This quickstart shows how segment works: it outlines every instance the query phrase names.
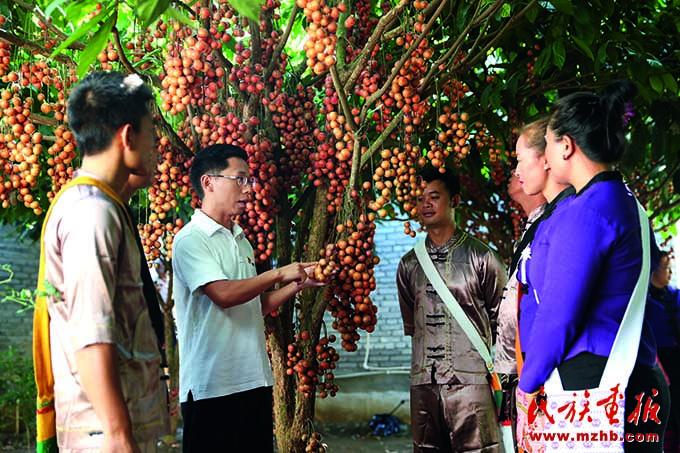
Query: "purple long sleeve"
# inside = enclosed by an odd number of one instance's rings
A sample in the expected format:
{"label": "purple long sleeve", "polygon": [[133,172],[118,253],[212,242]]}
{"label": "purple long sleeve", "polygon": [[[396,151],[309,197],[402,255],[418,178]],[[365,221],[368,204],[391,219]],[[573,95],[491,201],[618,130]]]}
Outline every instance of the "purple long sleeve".
{"label": "purple long sleeve", "polygon": [[[539,226],[531,248],[531,257],[527,260],[526,273],[529,294],[522,301],[520,308],[520,331],[523,350],[526,355],[519,386],[524,392],[533,392],[543,384],[551,372],[565,360],[584,352],[608,356],[631,294],[638,279],[642,260],[642,249],[636,201],[622,182],[619,173],[605,173],[591,183],[579,194],[556,210],[550,218]],[[655,346],[651,331],[644,325],[637,361],[650,366],[655,363]]]}

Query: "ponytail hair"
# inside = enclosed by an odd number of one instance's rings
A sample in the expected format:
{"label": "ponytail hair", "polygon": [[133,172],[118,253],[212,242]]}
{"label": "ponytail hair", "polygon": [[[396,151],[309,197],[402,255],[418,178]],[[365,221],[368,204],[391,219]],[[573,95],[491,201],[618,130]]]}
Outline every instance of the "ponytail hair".
{"label": "ponytail hair", "polygon": [[586,92],[577,92],[560,99],[552,109],[548,126],[558,137],[569,136],[581,149],[590,160],[600,163],[615,163],[621,159],[626,149],[625,127],[631,115],[630,109],[631,103],[637,92],[637,87],[630,81],[617,81],[609,84],[600,95]]}

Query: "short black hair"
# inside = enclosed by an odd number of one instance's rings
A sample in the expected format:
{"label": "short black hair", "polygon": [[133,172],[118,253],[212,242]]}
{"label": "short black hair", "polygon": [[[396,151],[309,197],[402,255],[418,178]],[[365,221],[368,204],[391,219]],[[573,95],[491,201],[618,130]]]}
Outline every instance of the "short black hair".
{"label": "short black hair", "polygon": [[448,191],[451,198],[460,194],[460,182],[458,176],[451,170],[447,168],[443,169],[437,168],[431,165],[427,165],[418,174],[422,179],[424,181],[428,183],[434,181],[442,181]]}
{"label": "short black hair", "polygon": [[229,167],[228,158],[235,157],[242,159],[247,163],[248,159],[247,152],[241,147],[231,144],[214,144],[203,148],[194,156],[190,170],[190,182],[200,200],[205,196],[201,184],[201,177],[206,174],[213,173],[217,173]]}
{"label": "short black hair", "polygon": [[590,160],[600,163],[615,163],[621,159],[626,149],[625,124],[625,115],[628,108],[637,93],[637,87],[630,81],[617,81],[609,84],[600,95],[594,93],[584,92],[573,93],[558,100],[552,109],[548,128],[552,130],[558,138],[569,136],[581,149]]}
{"label": "short black hair", "polygon": [[146,116],[150,115],[149,104],[154,98],[152,91],[137,75],[129,75],[119,72],[100,71],[91,73],[81,80],[70,94],[67,108],[69,125],[75,136],[80,156],[96,155],[110,146],[117,131],[126,124],[130,124],[134,131],[140,132],[142,119]]}

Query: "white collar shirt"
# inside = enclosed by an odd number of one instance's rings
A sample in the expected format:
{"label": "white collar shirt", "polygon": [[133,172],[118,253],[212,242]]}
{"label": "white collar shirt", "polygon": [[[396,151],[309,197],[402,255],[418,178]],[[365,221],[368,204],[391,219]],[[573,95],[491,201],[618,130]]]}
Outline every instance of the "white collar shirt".
{"label": "white collar shirt", "polygon": [[222,280],[238,280],[255,277],[256,273],[253,250],[241,228],[235,224],[231,231],[215,221],[200,210],[196,210],[190,222],[177,234],[173,246],[173,292],[175,300],[180,357],[180,402],[186,402],[190,391],[194,400],[219,397],[273,384],[270,361],[267,354],[261,305],[259,296],[246,303],[228,308],[221,308],[210,300],[202,289],[207,283]]}

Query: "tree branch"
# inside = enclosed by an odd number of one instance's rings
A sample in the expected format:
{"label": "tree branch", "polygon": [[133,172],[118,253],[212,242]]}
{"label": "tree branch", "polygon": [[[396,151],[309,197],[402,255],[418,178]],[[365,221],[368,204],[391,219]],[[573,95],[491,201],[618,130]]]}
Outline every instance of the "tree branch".
{"label": "tree branch", "polygon": [[386,90],[390,87],[393,80],[394,80],[405,63],[411,56],[412,51],[409,49],[417,49],[420,44],[428,34],[433,27],[444,8],[446,1],[441,1],[435,12],[430,18],[429,22],[425,26],[419,35],[409,48],[405,50],[399,62],[394,67],[389,77],[381,89],[373,93],[366,101],[362,109],[362,114],[367,111],[368,108],[375,103],[377,99],[380,99]]}
{"label": "tree branch", "polygon": [[484,48],[479,51],[475,57],[465,60],[464,67],[462,62],[457,65],[455,69],[458,67],[463,66],[463,70],[470,68],[483,57],[486,57],[489,49],[499,40],[504,36],[508,28],[520,18],[524,16],[527,12],[537,4],[539,0],[533,0],[516,15],[511,18],[492,39],[488,42]]}
{"label": "tree branch", "polygon": [[472,27],[475,27],[479,25],[489,17],[493,13],[502,6],[506,2],[502,0],[496,0],[495,3],[488,8],[476,19],[471,23]]}
{"label": "tree branch", "polygon": [[[35,124],[45,125],[54,128],[56,128],[60,123],[58,120],[31,112],[30,117],[31,122]],[[45,137],[43,135],[43,140]]]}
{"label": "tree branch", "polygon": [[120,40],[120,36],[119,31],[115,24],[112,29],[113,40],[117,50],[118,50],[118,56],[121,63],[126,69],[130,73],[138,74],[138,72],[132,65],[125,53],[125,50]]}
{"label": "tree branch", "polygon": [[[20,0],[10,0],[14,3],[23,9],[29,12],[38,18],[39,21],[50,31],[63,41],[69,38],[65,33],[53,25],[48,18],[46,18],[38,6],[33,6],[26,3]],[[78,50],[82,50],[86,47],[79,43],[73,43],[72,45],[74,49]]]}
{"label": "tree branch", "polygon": [[667,185],[674,175],[680,168],[680,160],[678,160],[671,169],[667,169],[665,173],[665,177],[660,183],[657,188],[657,190]]}
{"label": "tree branch", "polygon": [[150,109],[153,115],[157,120],[156,127],[159,129],[161,133],[169,138],[172,145],[176,147],[179,153],[187,158],[193,157],[194,153],[177,134],[172,126],[167,121],[161,111],[159,105],[155,102],[150,102]]}
{"label": "tree branch", "polygon": [[[3,30],[0,30],[0,40],[15,46],[24,48],[34,53],[48,57],[57,62],[64,64],[70,68],[76,68],[77,64],[70,58],[61,54],[51,57],[53,51],[37,44],[35,42],[20,38]],[[81,46],[69,45],[69,49],[81,50]]]}
{"label": "tree branch", "polygon": [[300,9],[294,1],[292,10],[284,32],[274,51],[268,66],[265,71],[264,76],[265,82],[269,80],[274,70],[280,62],[280,57],[290,36],[297,15]]}
{"label": "tree branch", "polygon": [[652,220],[661,214],[669,212],[674,208],[678,206],[680,206],[680,198],[679,196],[676,200],[671,203],[667,204],[665,204],[661,207],[657,208],[654,212],[653,210],[652,214],[648,217]]}
{"label": "tree branch", "polygon": [[400,110],[392,119],[388,125],[375,142],[374,142],[366,153],[362,154],[361,159],[360,167],[363,168],[366,163],[379,148],[381,147],[385,140],[392,132],[397,126],[400,122],[404,114],[404,110]]}
{"label": "tree branch", "polygon": [[350,130],[354,133],[358,130],[358,126],[354,120],[348,101],[347,97],[342,89],[342,85],[337,70],[336,64],[333,64],[330,68],[330,73],[335,87],[338,94],[338,99]]}
{"label": "tree branch", "polygon": [[[351,87],[355,85],[361,73],[365,68],[367,63],[371,56],[375,47],[378,43],[385,28],[400,17],[401,11],[411,3],[407,0],[400,0],[398,5],[381,18],[364,48],[354,64],[354,68],[343,84],[343,93],[348,91]],[[399,68],[403,67],[403,62],[400,63]]]}

